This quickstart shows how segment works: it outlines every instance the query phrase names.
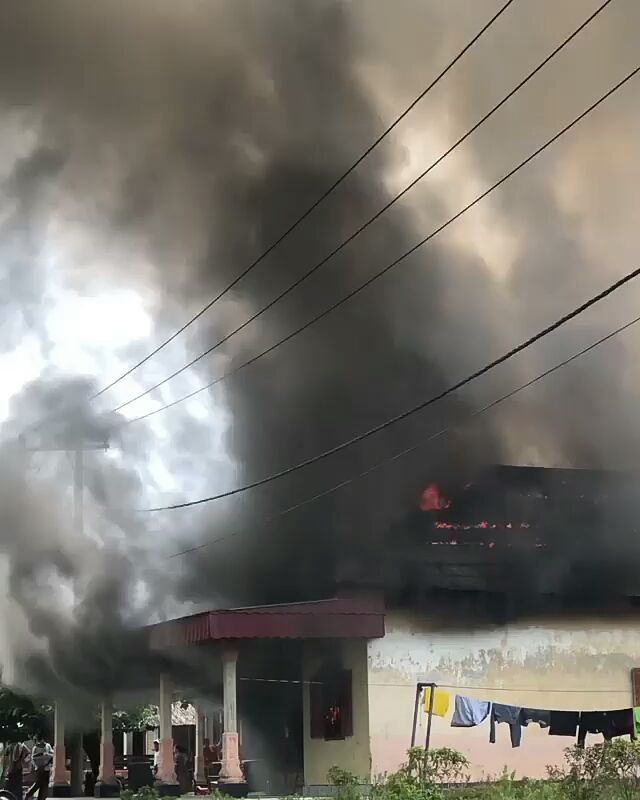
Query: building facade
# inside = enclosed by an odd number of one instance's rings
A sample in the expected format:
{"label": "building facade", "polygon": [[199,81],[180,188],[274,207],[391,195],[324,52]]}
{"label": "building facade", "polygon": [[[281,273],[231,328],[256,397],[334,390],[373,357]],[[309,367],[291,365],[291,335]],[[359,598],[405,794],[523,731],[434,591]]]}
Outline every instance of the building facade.
{"label": "building facade", "polygon": [[[353,706],[353,735],[340,742],[305,739],[305,778],[307,785],[326,784],[326,772],[332,764],[354,772],[366,782],[381,774],[395,771],[405,759],[410,740],[417,682],[434,682],[449,689],[452,705],[446,718],[433,717],[431,746],[455,748],[470,759],[472,780],[499,775],[505,767],[521,776],[544,777],[548,765],[561,764],[565,748],[575,743],[572,739],[552,736],[534,724],[524,729],[521,747],[512,749],[507,726],[498,725],[496,744],[489,744],[489,722],[467,730],[450,726],[454,694],[519,706],[558,710],[604,710],[624,708],[634,705],[631,673],[640,663],[640,620],[634,616],[609,618],[573,617],[532,619],[499,626],[471,626],[456,616],[456,605],[446,604],[420,613],[388,609],[385,616],[385,636],[365,642],[346,642],[341,645],[343,663],[351,668],[354,679]],[[419,711],[416,743],[425,743],[426,713]],[[304,728],[309,731],[308,713]]]}
{"label": "building facade", "polygon": [[[160,752],[158,775],[163,792],[178,793],[172,754],[177,730],[190,730],[186,749],[194,755],[196,781],[205,782],[203,751],[211,709],[222,709],[220,780],[223,792],[264,791],[272,795],[302,793],[325,796],[331,767],[350,771],[366,785],[380,775],[398,770],[410,745],[417,683],[434,683],[454,694],[530,708],[583,711],[628,708],[638,703],[632,684],[632,673],[640,664],[640,620],[633,610],[609,616],[547,615],[499,624],[483,619],[471,603],[454,594],[432,600],[421,610],[387,607],[376,596],[340,597],[318,602],[208,612],[154,626],[149,635],[164,665],[144,700],[158,703]],[[504,768],[521,776],[545,776],[547,765],[560,764],[571,739],[553,736],[534,725],[524,729],[521,747],[511,748],[508,726],[498,725],[496,744],[489,743],[489,721],[473,729],[451,728],[451,708],[445,718],[434,717],[430,745],[458,749],[471,762],[470,776],[474,781],[500,774]],[[106,795],[114,787],[111,700],[105,700],[102,710],[102,739],[99,789]],[[64,711],[56,708],[55,794],[68,794],[64,747]],[[198,687],[183,684],[166,670],[170,659],[201,663],[203,675]],[[415,743],[423,743],[426,732],[426,713],[419,711]],[[190,717],[174,728],[176,709]],[[194,708],[174,705],[189,699]]]}

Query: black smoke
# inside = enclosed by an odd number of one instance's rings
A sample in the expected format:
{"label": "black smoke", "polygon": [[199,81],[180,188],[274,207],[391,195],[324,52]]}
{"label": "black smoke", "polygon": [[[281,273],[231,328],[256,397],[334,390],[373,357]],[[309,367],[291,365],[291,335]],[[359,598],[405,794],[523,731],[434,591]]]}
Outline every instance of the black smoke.
{"label": "black smoke", "polygon": [[[153,469],[159,459],[178,485],[169,502],[247,482],[307,458],[432,395],[585,299],[627,268],[622,226],[611,235],[615,261],[602,266],[601,245],[584,234],[586,210],[571,205],[578,166],[592,164],[587,143],[605,134],[627,145],[637,118],[625,95],[564,144],[471,216],[470,226],[453,228],[344,307],[210,393],[207,407],[229,418],[222,438],[212,439],[212,415],[191,415],[183,405],[120,432],[127,470],[91,478],[90,490],[109,523],[124,532],[109,544],[126,555],[109,570],[122,584],[99,584],[80,614],[103,622],[95,610],[112,591],[116,632],[132,585],[141,577],[154,588],[144,610],[157,610],[169,595],[180,601],[246,603],[318,597],[332,590],[338,562],[355,560],[375,566],[395,554],[395,531],[435,473],[446,477],[482,464],[508,460],[596,467],[631,464],[638,453],[633,417],[637,388],[625,377],[625,348],[610,348],[606,359],[573,368],[552,385],[471,426],[456,427],[468,412],[604,331],[627,304],[613,305],[476,387],[332,459],[221,506],[139,519],[122,511],[167,500]],[[260,253],[341,174],[495,11],[494,2],[452,11],[406,2],[391,17],[383,5],[306,1],[286,4],[161,2],[90,4],[64,0],[37,7],[18,3],[4,11],[0,34],[0,105],[4,113],[7,160],[2,193],[12,263],[3,297],[11,329],[2,342],[7,349],[33,330],[52,354],[44,319],[53,301],[48,249],[64,250],[54,274],[66,289],[98,294],[106,287],[129,287],[141,295],[156,324],[152,338],[118,351],[123,370],[195,312]],[[175,396],[237,364],[306,321],[407,249],[600,94],[632,57],[627,16],[638,11],[624,2],[567,57],[590,67],[583,72],[565,59],[468,145],[449,173],[440,171],[303,286],[198,368],[192,384],[176,381]],[[251,315],[387,202],[392,194],[480,116],[588,14],[582,4],[567,4],[553,29],[528,8],[515,5],[413,117],[368,158],[322,206],[182,339],[186,353],[196,353]],[[450,423],[454,433],[319,502],[269,523],[272,515]],[[185,352],[172,345],[139,372],[141,385],[150,385],[182,363]],[[224,536],[223,543],[158,566],[158,554]],[[148,576],[146,535],[161,579]],[[125,399],[137,390],[125,384],[106,398]]]}

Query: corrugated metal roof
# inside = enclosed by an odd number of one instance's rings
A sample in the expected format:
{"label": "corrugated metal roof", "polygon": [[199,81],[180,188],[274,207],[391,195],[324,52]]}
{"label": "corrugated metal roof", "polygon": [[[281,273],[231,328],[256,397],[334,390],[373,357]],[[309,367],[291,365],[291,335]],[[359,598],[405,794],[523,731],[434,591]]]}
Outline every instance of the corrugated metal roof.
{"label": "corrugated metal roof", "polygon": [[343,597],[311,602],[210,611],[150,626],[150,637],[151,645],[158,648],[185,643],[196,643],[210,640],[256,638],[378,638],[384,636],[384,607],[381,597]]}

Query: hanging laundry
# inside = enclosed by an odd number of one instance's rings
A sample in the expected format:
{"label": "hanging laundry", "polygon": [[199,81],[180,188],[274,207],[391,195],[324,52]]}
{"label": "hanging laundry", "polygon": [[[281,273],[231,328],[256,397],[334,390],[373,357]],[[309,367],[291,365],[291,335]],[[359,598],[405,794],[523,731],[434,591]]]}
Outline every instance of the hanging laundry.
{"label": "hanging laundry", "polygon": [[537,724],[542,728],[548,728],[550,725],[551,712],[548,710],[521,708],[520,719],[521,725],[525,727],[529,725],[530,723]]}
{"label": "hanging laundry", "polygon": [[581,747],[584,746],[587,733],[596,734],[602,733],[604,737],[605,741],[610,741],[612,737],[610,736],[606,712],[598,711],[593,711],[589,712],[582,712],[580,716],[577,745]]}
{"label": "hanging laundry", "polygon": [[609,712],[612,738],[623,736],[629,736],[633,737],[635,734],[635,729],[633,713],[633,709],[623,709]]}
{"label": "hanging laundry", "polygon": [[[450,703],[450,696],[448,692],[442,689],[436,688],[434,693],[432,714],[436,716],[443,717],[447,715]],[[431,687],[425,689],[424,698],[424,710],[428,713],[430,704],[431,694]]]}
{"label": "hanging laundry", "polygon": [[634,725],[632,709],[624,710],[582,712],[580,718],[577,743],[580,748],[584,746],[587,733],[602,734],[605,741],[610,741],[617,736],[633,735]]}
{"label": "hanging laundry", "polygon": [[513,748],[519,747],[521,742],[522,728],[520,721],[521,708],[513,706],[493,703],[491,713],[490,743],[496,743],[496,723],[505,723],[509,725],[511,742]]}
{"label": "hanging laundry", "polygon": [[550,722],[549,735],[560,736],[575,737],[580,719],[580,712],[574,711],[550,711]]}
{"label": "hanging laundry", "polygon": [[637,738],[640,738],[640,707],[635,707],[633,710],[635,734]]}
{"label": "hanging laundry", "polygon": [[474,727],[479,725],[486,720],[489,715],[491,707],[491,702],[477,700],[473,698],[456,695],[454,705],[454,711],[451,723],[451,727]]}

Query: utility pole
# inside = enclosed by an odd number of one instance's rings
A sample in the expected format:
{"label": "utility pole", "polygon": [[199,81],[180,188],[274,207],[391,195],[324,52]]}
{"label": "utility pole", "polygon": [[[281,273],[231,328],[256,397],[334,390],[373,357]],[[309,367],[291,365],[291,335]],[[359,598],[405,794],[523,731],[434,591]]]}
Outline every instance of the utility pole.
{"label": "utility pole", "polygon": [[77,535],[82,535],[84,531],[84,451],[81,449],[76,449],[74,455],[74,462],[73,466],[74,476],[73,507],[74,530]]}
{"label": "utility pole", "polygon": [[[102,440],[80,436],[63,437],[59,442],[54,438],[49,442],[43,441],[28,443],[25,436],[20,436],[20,442],[26,450],[32,452],[62,452],[73,453],[73,524],[74,532],[78,537],[84,534],[84,455],[86,451],[106,450],[110,447],[107,439]],[[71,754],[71,766],[70,783],[64,766],[66,761],[64,724],[58,702],[56,708],[57,722],[55,726],[53,792],[53,796],[66,797],[81,797],[84,793],[83,781],[84,775],[84,753],[82,732],[78,732],[73,738]]]}
{"label": "utility pole", "polygon": [[32,452],[62,452],[73,453],[73,518],[74,532],[79,535],[84,534],[84,452],[101,450],[105,451],[109,449],[109,443],[107,439],[100,439],[78,436],[69,436],[60,441],[54,440],[48,443],[43,440],[37,442],[29,443],[25,437],[21,436],[20,441],[25,450]]}

